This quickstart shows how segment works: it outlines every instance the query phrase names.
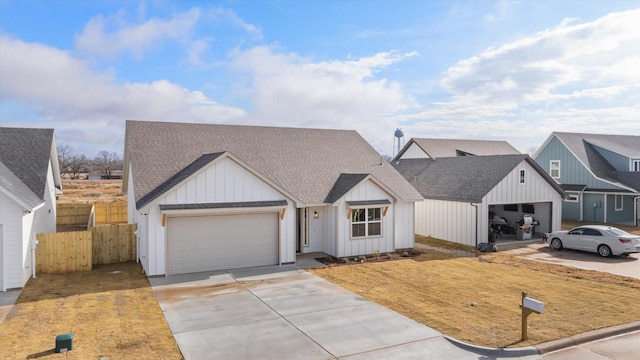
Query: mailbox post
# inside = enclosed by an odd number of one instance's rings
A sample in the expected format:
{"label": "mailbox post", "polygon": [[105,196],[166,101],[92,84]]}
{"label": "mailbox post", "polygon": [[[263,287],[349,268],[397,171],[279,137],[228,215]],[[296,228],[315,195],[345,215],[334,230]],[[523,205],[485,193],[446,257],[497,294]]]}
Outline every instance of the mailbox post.
{"label": "mailbox post", "polygon": [[527,297],[527,292],[523,291],[522,294],[522,302],[520,306],[522,310],[522,341],[526,341],[528,339],[527,326],[527,317],[533,312],[539,314],[544,311],[544,303],[540,301]]}

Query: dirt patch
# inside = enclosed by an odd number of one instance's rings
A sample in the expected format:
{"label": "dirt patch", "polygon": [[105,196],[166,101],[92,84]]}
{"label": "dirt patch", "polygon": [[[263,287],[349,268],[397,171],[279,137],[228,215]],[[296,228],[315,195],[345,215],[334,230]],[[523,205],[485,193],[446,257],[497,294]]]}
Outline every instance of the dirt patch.
{"label": "dirt patch", "polygon": [[[0,359],[35,358],[97,359],[101,356],[111,359],[182,359],[181,355],[161,310],[153,296],[148,281],[137,263],[124,263],[108,265],[95,265],[93,271],[62,274],[43,274],[29,281],[23,290],[14,307],[0,327]],[[55,336],[64,333],[73,333],[73,350],[65,354],[54,354]]]}
{"label": "dirt patch", "polygon": [[[345,288],[457,339],[478,345],[493,347],[520,347],[557,339],[587,331],[640,320],[640,308],[628,304],[635,304],[640,296],[640,280],[550,264],[539,263],[498,253],[484,255],[477,258],[457,258],[435,254],[427,250],[423,255],[407,260],[312,269],[311,272]],[[529,296],[545,302],[545,312],[539,315],[535,314],[529,317],[529,341],[520,342],[520,299],[522,291],[527,291]]]}

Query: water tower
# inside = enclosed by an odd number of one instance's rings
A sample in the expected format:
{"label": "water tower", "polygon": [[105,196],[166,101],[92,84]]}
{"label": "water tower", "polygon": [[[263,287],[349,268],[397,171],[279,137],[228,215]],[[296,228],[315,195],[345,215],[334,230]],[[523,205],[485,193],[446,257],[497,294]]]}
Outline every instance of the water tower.
{"label": "water tower", "polygon": [[394,140],[393,157],[395,157],[400,151],[404,145],[404,135],[401,129],[397,128],[394,133]]}

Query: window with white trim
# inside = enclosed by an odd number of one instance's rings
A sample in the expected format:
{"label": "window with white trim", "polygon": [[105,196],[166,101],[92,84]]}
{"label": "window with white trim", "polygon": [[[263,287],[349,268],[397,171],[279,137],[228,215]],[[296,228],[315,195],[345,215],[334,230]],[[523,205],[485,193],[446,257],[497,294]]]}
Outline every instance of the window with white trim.
{"label": "window with white trim", "polygon": [[636,172],[640,172],[640,160],[632,160],[632,164],[631,171]]}
{"label": "window with white trim", "polygon": [[525,184],[526,180],[526,173],[525,169],[520,169],[519,174],[519,184]]}
{"label": "window with white trim", "polygon": [[559,179],[560,177],[560,160],[551,160],[550,163],[550,176],[555,179]]}
{"label": "window with white trim", "polygon": [[574,193],[566,192],[567,196],[568,197],[564,200],[567,202],[578,202],[579,200],[579,195],[576,193]]}
{"label": "window with white trim", "polygon": [[614,195],[615,201],[615,211],[622,211],[623,209],[623,196],[621,195]]}
{"label": "window with white trim", "polygon": [[357,208],[351,209],[351,237],[356,238],[375,236],[381,236],[382,214],[382,210],[379,206],[374,208]]}

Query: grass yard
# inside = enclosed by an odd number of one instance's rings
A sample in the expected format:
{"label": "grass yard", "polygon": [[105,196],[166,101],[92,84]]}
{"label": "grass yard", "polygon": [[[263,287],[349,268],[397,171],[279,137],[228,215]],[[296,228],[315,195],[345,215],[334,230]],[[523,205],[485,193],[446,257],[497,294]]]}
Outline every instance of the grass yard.
{"label": "grass yard", "polygon": [[[137,263],[95,265],[93,271],[62,274],[42,274],[28,281],[10,314],[0,325],[0,359],[29,359],[36,358],[59,359],[183,359],[162,312],[153,295],[148,281]],[[54,353],[56,334],[73,333],[73,350],[65,354]]]}
{"label": "grass yard", "polygon": [[[596,329],[640,320],[640,307],[636,306],[640,295],[640,280],[556,265],[535,262],[497,253],[487,254],[477,258],[454,258],[432,252],[428,252],[416,258],[378,263],[367,263],[310,270],[315,274],[358,294],[459,340],[479,345],[493,347],[520,347],[544,342]],[[529,296],[545,302],[545,311],[541,315],[533,314],[529,315],[529,341],[521,342],[521,291],[527,291]]]}

